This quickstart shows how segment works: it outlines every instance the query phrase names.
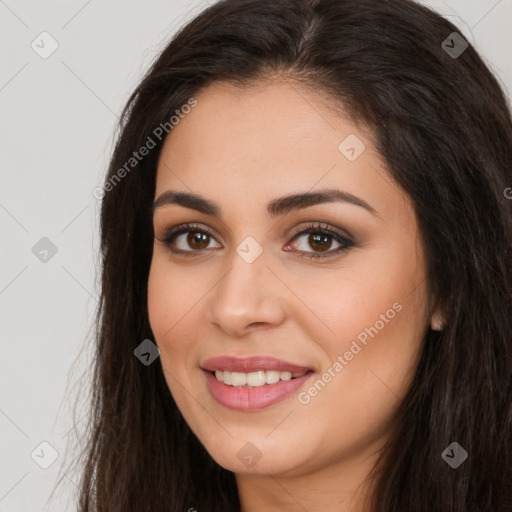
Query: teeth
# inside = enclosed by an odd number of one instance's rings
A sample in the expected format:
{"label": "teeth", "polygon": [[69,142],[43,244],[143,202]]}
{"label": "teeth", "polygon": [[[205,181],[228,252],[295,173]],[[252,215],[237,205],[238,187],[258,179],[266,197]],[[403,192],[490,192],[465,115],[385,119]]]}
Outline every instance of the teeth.
{"label": "teeth", "polygon": [[299,377],[305,374],[307,372],[296,373],[292,374],[291,372],[267,371],[260,370],[255,372],[246,373],[215,370],[215,376],[217,379],[225,384],[233,386],[239,386],[260,387],[266,385],[274,384],[280,381],[287,381],[293,378]]}
{"label": "teeth", "polygon": [[272,384],[277,383],[280,379],[280,372],[278,371],[266,371],[266,384]]}
{"label": "teeth", "polygon": [[242,386],[247,384],[247,375],[249,374],[244,373],[232,372],[231,375],[231,385],[234,386]]}
{"label": "teeth", "polygon": [[251,386],[252,387],[258,387],[263,385],[267,382],[266,381],[265,371],[256,371],[258,372],[253,372],[246,374],[247,376],[246,381],[247,385]]}

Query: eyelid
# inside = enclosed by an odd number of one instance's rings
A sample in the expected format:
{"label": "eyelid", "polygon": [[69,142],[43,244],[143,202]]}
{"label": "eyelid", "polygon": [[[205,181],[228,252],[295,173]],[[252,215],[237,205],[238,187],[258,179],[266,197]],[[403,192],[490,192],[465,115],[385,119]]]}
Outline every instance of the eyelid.
{"label": "eyelid", "polygon": [[181,223],[170,228],[163,228],[158,232],[162,233],[158,236],[155,234],[156,239],[162,242],[171,237],[175,237],[186,232],[196,230],[200,232],[205,232],[213,238],[217,239],[213,229],[208,226],[201,223],[188,223],[184,222],[186,223]]}
{"label": "eyelid", "polygon": [[311,222],[303,222],[291,229],[287,234],[287,236],[294,237],[299,234],[306,234],[303,232],[309,229],[316,229],[320,231],[325,231],[344,238],[348,241],[355,242],[355,237],[347,230],[332,226],[324,222],[318,221],[313,221]]}

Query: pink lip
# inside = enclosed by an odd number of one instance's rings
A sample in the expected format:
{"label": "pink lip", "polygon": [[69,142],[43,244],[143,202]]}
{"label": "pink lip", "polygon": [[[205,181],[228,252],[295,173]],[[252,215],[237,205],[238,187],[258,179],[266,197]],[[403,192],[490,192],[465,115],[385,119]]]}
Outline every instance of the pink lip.
{"label": "pink lip", "polygon": [[243,358],[239,358],[231,356],[222,356],[209,359],[202,364],[202,369],[209,371],[213,371],[217,370],[247,373],[263,370],[270,370],[283,372],[288,371],[292,373],[299,373],[310,370],[312,368],[297,365],[271,357],[265,356],[254,356]]}
{"label": "pink lip", "polygon": [[[293,364],[270,357],[256,356],[245,358],[238,358],[230,356],[223,356],[209,359],[203,363],[202,367],[206,380],[206,384],[213,398],[220,404],[231,409],[246,411],[252,411],[262,409],[283,400],[298,390],[314,373],[310,368]],[[211,373],[217,370],[247,373],[263,370],[286,371],[293,373],[308,372],[304,375],[287,381],[280,381],[274,384],[257,387],[243,386],[229,386],[220,381]]]}
{"label": "pink lip", "polygon": [[282,400],[283,400],[299,389],[314,373],[310,372],[300,377],[286,381],[279,381],[278,383],[256,387],[242,386],[238,387],[226,385],[218,380],[213,374],[208,371],[204,371],[205,376],[208,389],[216,401],[220,404],[231,409],[246,411],[252,411],[262,409]]}

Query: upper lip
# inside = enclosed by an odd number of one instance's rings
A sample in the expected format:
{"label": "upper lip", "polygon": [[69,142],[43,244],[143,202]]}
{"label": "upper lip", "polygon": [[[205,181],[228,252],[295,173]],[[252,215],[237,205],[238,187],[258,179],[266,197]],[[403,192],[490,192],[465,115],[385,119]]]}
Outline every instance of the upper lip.
{"label": "upper lip", "polygon": [[296,373],[305,372],[311,370],[311,368],[294,364],[292,363],[267,356],[252,356],[243,358],[231,356],[221,356],[208,359],[201,365],[202,369],[209,371],[217,371],[215,370],[247,373],[265,370]]}

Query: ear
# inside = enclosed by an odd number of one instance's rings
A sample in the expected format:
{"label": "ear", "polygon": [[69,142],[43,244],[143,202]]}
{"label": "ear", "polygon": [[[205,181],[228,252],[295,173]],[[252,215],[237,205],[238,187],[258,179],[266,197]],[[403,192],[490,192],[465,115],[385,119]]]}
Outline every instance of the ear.
{"label": "ear", "polygon": [[440,310],[439,306],[437,306],[434,310],[434,311],[431,317],[430,325],[432,330],[441,331],[442,331],[444,326],[445,320]]}

